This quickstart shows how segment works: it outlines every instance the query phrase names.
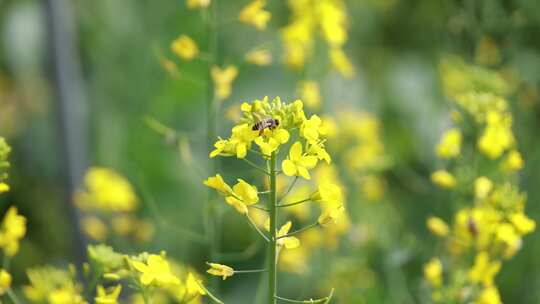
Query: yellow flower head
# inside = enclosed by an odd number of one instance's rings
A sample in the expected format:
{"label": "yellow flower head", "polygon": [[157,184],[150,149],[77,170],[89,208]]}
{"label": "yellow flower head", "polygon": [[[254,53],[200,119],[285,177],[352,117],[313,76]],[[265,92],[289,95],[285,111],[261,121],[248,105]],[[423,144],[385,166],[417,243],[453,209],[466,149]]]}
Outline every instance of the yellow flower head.
{"label": "yellow flower head", "polygon": [[332,48],[329,52],[329,56],[332,64],[335,70],[336,70],[346,78],[351,78],[355,76],[355,71],[353,66],[349,59],[341,48]]}
{"label": "yellow flower head", "polygon": [[345,210],[343,206],[340,206],[336,208],[329,208],[323,211],[323,213],[319,216],[318,221],[319,225],[324,226],[322,227],[327,227],[333,224],[336,224],[340,218],[343,214]]}
{"label": "yellow flower head", "polygon": [[474,183],[474,185],[475,197],[480,200],[484,200],[489,194],[493,188],[493,182],[488,178],[484,176],[477,178]]}
{"label": "yellow flower head", "polygon": [[9,288],[11,287],[12,278],[10,274],[5,270],[4,269],[0,269],[0,295],[4,295]]}
{"label": "yellow flower head", "polygon": [[433,258],[425,265],[424,266],[424,277],[432,286],[439,287],[442,283],[442,279],[443,267],[441,261],[437,258]]}
{"label": "yellow flower head", "polygon": [[517,231],[522,235],[524,235],[533,232],[535,229],[536,224],[534,220],[527,217],[524,213],[520,212],[517,212],[510,215],[510,220],[514,226]]}
{"label": "yellow flower head", "polygon": [[7,256],[14,256],[18,252],[20,240],[23,238],[26,232],[26,218],[18,213],[17,208],[11,206],[6,213],[2,222],[0,230],[0,246],[4,251]]}
{"label": "yellow flower head", "polygon": [[238,67],[230,65],[224,68],[223,69],[217,66],[213,66],[211,70],[211,75],[214,82],[215,90],[215,95],[219,100],[223,100],[227,98],[231,95],[232,89],[232,83],[236,78],[238,74]]}
{"label": "yellow flower head", "polygon": [[246,54],[245,57],[246,62],[256,65],[261,66],[266,66],[271,64],[272,62],[272,56],[269,50],[265,49],[257,49],[252,51],[251,51]]}
{"label": "yellow flower head", "polygon": [[85,210],[90,210],[95,209],[104,211],[121,212],[127,212],[135,210],[137,206],[137,198],[131,184],[127,180],[112,169],[97,167],[92,167],[85,173],[84,184],[85,188],[78,191],[75,195],[75,200],[78,206]]}
{"label": "yellow flower head", "polygon": [[149,254],[147,258],[144,262],[136,260],[132,260],[131,264],[135,270],[137,270],[140,275],[139,280],[144,285],[149,285],[153,284],[158,286],[175,285],[181,284],[179,280],[171,271],[168,261],[161,255],[153,254]]}
{"label": "yellow flower head", "polygon": [[87,216],[81,220],[81,227],[87,236],[94,240],[101,241],[105,241],[108,235],[108,228],[106,224],[102,220],[97,217],[93,216]]}
{"label": "yellow flower head", "polygon": [[428,218],[426,223],[429,230],[435,235],[441,237],[447,236],[449,232],[449,228],[447,224],[441,218],[432,216]]}
{"label": "yellow flower head", "polygon": [[300,176],[308,180],[312,178],[311,177],[308,170],[314,168],[317,163],[317,157],[309,155],[302,154],[302,144],[299,142],[295,142],[291,147],[289,153],[289,157],[282,162],[282,168],[285,175],[290,176]]}
{"label": "yellow flower head", "polygon": [[276,151],[280,145],[287,143],[290,137],[289,132],[285,129],[280,128],[275,130],[265,130],[266,137],[257,137],[254,142],[259,146],[262,153],[267,156],[270,156],[272,152]]}
{"label": "yellow flower head", "polygon": [[283,237],[288,233],[292,226],[292,222],[288,221],[287,223],[282,226],[279,230],[276,235],[278,239],[276,243],[278,247],[284,247],[287,249],[294,249],[300,246],[300,242],[298,238],[294,237],[295,236]]}
{"label": "yellow flower head", "polygon": [[475,260],[473,267],[469,270],[469,279],[474,283],[481,283],[485,286],[492,286],[494,278],[499,271],[501,267],[501,263],[498,261],[491,261],[488,252],[482,251],[476,255]]}
{"label": "yellow flower head", "polygon": [[97,294],[95,298],[95,303],[98,304],[117,304],[118,302],[118,298],[120,294],[122,287],[122,285],[117,285],[114,287],[108,290],[105,289],[102,285],[98,285],[96,289],[97,289]]}
{"label": "yellow flower head", "polygon": [[304,81],[299,84],[297,91],[300,99],[304,101],[307,107],[314,109],[319,108],[321,103],[321,96],[319,86],[316,81]]}
{"label": "yellow flower head", "polygon": [[191,60],[197,56],[199,51],[197,45],[193,39],[186,35],[182,35],[177,38],[171,43],[171,50],[179,57],[185,60]]}
{"label": "yellow flower head", "polygon": [[222,276],[224,281],[225,280],[233,275],[234,275],[234,269],[228,266],[220,264],[214,263],[207,263],[210,267],[211,268],[207,270],[207,274],[208,273],[215,276]]}
{"label": "yellow flower head", "polygon": [[483,288],[478,297],[474,303],[475,304],[502,304],[499,293],[496,287],[494,286],[489,286],[484,288]]}
{"label": "yellow flower head", "polygon": [[259,200],[257,188],[249,184],[242,179],[238,179],[238,183],[233,186],[233,195],[226,197],[226,202],[231,205],[235,207],[238,212],[242,214],[247,214],[248,211],[247,206],[256,204]]}
{"label": "yellow flower head", "polygon": [[263,9],[266,4],[266,0],[254,0],[249,4],[242,9],[239,14],[239,20],[244,23],[255,26],[258,30],[262,30],[266,29],[267,24],[271,17],[271,13]]}
{"label": "yellow flower head", "polygon": [[326,182],[319,184],[318,189],[311,197],[312,200],[317,201],[322,201],[329,204],[331,206],[337,207],[343,205],[343,195],[340,187],[335,184]]}
{"label": "yellow flower head", "polygon": [[327,130],[324,125],[322,119],[316,115],[312,115],[310,119],[306,119],[303,123],[301,127],[300,132],[303,137],[308,140],[308,142],[314,143],[318,141],[321,135],[323,136],[327,134]]}
{"label": "yellow flower head", "polygon": [[188,296],[191,297],[194,295],[206,295],[206,291],[200,286],[202,286],[202,282],[196,278],[194,274],[191,272],[189,272],[185,282],[186,290]]}
{"label": "yellow flower head", "polygon": [[442,158],[453,158],[459,155],[461,150],[462,134],[460,130],[456,128],[452,128],[444,133],[442,137],[441,141],[437,147],[437,155]]}
{"label": "yellow flower head", "polygon": [[516,150],[511,150],[507,155],[502,165],[503,169],[510,172],[517,171],[523,168],[524,164],[524,161],[522,157],[520,152]]}
{"label": "yellow flower head", "polygon": [[230,186],[226,183],[224,181],[220,174],[216,174],[214,177],[210,177],[202,183],[207,186],[216,189],[220,194],[225,195],[230,195],[233,191]]}
{"label": "yellow flower head", "polygon": [[487,113],[487,125],[477,143],[479,149],[483,154],[492,159],[496,159],[502,155],[505,151],[513,146],[515,142],[514,136],[511,129],[512,121],[511,116],[502,114],[496,111],[491,111]]}
{"label": "yellow flower head", "polygon": [[211,2],[211,0],[187,0],[187,2],[186,3],[188,8],[192,9],[201,8],[205,8],[209,6]]}
{"label": "yellow flower head", "polygon": [[456,184],[456,180],[454,176],[450,173],[448,171],[442,170],[438,170],[431,175],[431,178],[432,182],[442,188],[453,188]]}

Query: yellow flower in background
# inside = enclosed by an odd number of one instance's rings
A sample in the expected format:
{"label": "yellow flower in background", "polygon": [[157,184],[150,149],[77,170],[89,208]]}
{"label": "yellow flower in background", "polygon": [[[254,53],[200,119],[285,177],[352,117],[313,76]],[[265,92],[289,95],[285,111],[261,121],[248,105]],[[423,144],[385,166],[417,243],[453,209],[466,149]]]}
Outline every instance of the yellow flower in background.
{"label": "yellow flower in background", "polygon": [[239,18],[240,22],[251,25],[255,26],[258,30],[262,30],[266,29],[267,24],[271,17],[271,13],[263,9],[266,4],[266,0],[254,0],[249,4],[242,9],[239,14]]}
{"label": "yellow flower in background", "polygon": [[440,237],[444,237],[448,235],[449,231],[449,228],[445,221],[438,217],[430,216],[427,220],[426,224],[429,230],[435,235]]}
{"label": "yellow flower in background", "polygon": [[386,180],[379,176],[371,174],[362,177],[360,184],[362,193],[367,200],[373,202],[381,200],[384,196],[386,189]]}
{"label": "yellow flower in background", "polygon": [[510,215],[510,220],[514,226],[517,231],[522,235],[530,233],[534,231],[536,225],[535,221],[527,217],[524,213],[520,212],[517,212]]}
{"label": "yellow flower in background", "polygon": [[341,75],[347,78],[351,78],[355,76],[355,70],[352,64],[347,56],[341,48],[332,48],[329,52],[330,61],[331,61],[333,68],[337,70]]}
{"label": "yellow flower in background", "polygon": [[84,188],[76,192],[75,196],[75,200],[78,206],[84,210],[91,210],[95,209],[103,211],[124,212],[132,211],[136,209],[138,200],[133,188],[129,181],[115,171],[111,169],[99,167],[91,167],[86,173],[84,179]]}
{"label": "yellow flower in background", "polygon": [[0,182],[0,193],[8,192],[10,188],[9,185],[3,182]]}
{"label": "yellow flower in background", "polygon": [[0,269],[0,295],[4,295],[11,286],[12,278],[10,274],[5,270],[4,269]]}
{"label": "yellow flower in background", "polygon": [[480,200],[482,200],[486,198],[493,188],[493,182],[488,178],[484,176],[477,178],[474,183],[474,187],[475,197]]}
{"label": "yellow flower in background", "polygon": [[476,255],[473,267],[469,270],[469,279],[474,283],[481,283],[487,286],[492,286],[494,278],[499,271],[501,267],[501,263],[498,261],[491,261],[488,252],[482,251]]}
{"label": "yellow flower in background", "polygon": [[230,205],[234,206],[239,213],[243,214],[247,214],[248,211],[247,206],[256,204],[259,200],[257,188],[249,184],[242,179],[238,179],[238,183],[233,186],[233,195],[226,197],[226,202]]}
{"label": "yellow flower in background", "polygon": [[193,39],[186,35],[181,35],[171,43],[171,50],[179,57],[185,60],[191,60],[195,58],[198,54],[199,50],[197,45]]}
{"label": "yellow flower in background", "polygon": [[195,276],[192,272],[189,272],[185,282],[186,290],[187,295],[191,297],[194,295],[206,295],[206,291],[201,287],[202,283]]}
{"label": "yellow flower in background", "polygon": [[494,286],[489,286],[484,288],[483,288],[478,297],[474,303],[475,304],[502,304],[499,293],[496,287]]}
{"label": "yellow flower in background", "polygon": [[97,293],[97,294],[94,300],[96,304],[117,304],[118,302],[118,298],[121,292],[122,286],[123,285],[117,285],[114,287],[108,290],[105,289],[102,285],[98,285],[96,289]]}
{"label": "yellow flower in background", "polygon": [[440,142],[436,149],[437,151],[437,155],[442,158],[453,158],[458,156],[461,150],[462,134],[460,130],[456,128],[452,128],[444,133]]}
{"label": "yellow flower in background", "polygon": [[316,8],[322,33],[324,38],[331,47],[339,47],[343,46],[347,39],[347,33],[346,29],[347,17],[343,2],[339,1],[320,0],[317,4]]}
{"label": "yellow flower in background", "polygon": [[442,282],[442,278],[443,268],[441,261],[437,258],[432,258],[428,263],[424,265],[424,278],[432,285],[436,287],[437,287],[441,286]]}
{"label": "yellow flower in background", "polygon": [[165,258],[160,255],[154,254],[149,254],[146,263],[132,259],[131,264],[140,274],[139,280],[143,285],[147,285],[154,284],[159,286],[168,285],[178,285],[180,282],[178,278],[172,273],[168,262]]}
{"label": "yellow flower in background", "polygon": [[3,193],[9,191],[9,186],[5,181],[8,177],[8,173],[3,171],[10,166],[8,159],[9,154],[12,150],[3,137],[0,137],[0,193]]}
{"label": "yellow flower in background", "polygon": [[87,216],[81,220],[81,227],[85,234],[94,240],[101,241],[105,241],[108,235],[108,228],[106,224],[102,220],[97,217],[93,216]]}
{"label": "yellow flower in background", "polygon": [[338,223],[338,220],[342,217],[345,210],[343,206],[340,206],[336,208],[329,208],[323,211],[323,213],[319,216],[318,221],[319,225],[323,226],[324,227],[329,227],[330,225]]}
{"label": "yellow flower in background", "polygon": [[245,57],[246,62],[256,65],[261,66],[266,66],[271,64],[272,62],[272,56],[269,50],[265,49],[257,49],[252,51],[251,51],[246,54]]}
{"label": "yellow flower in background", "polygon": [[502,165],[503,169],[507,171],[517,171],[523,168],[524,164],[524,161],[519,151],[515,150],[511,150],[507,155]]}
{"label": "yellow flower in background", "polygon": [[308,170],[314,168],[317,163],[317,159],[315,156],[305,155],[302,152],[302,144],[299,142],[295,142],[291,147],[289,153],[289,157],[282,162],[282,168],[285,175],[290,176],[300,176],[308,180],[312,178],[311,177]]}
{"label": "yellow flower in background", "polygon": [[319,86],[316,81],[304,81],[300,82],[297,90],[298,97],[305,103],[307,107],[314,109],[319,109],[321,102],[321,96]]}
{"label": "yellow flower in background", "polygon": [[26,218],[18,213],[17,208],[11,206],[6,213],[3,219],[0,229],[0,246],[4,251],[7,256],[14,256],[18,251],[19,247],[19,243],[26,233]]}
{"label": "yellow flower in background", "polygon": [[490,111],[487,115],[487,125],[477,143],[480,151],[485,155],[492,159],[495,159],[499,157],[514,144],[515,140],[511,129],[512,121],[511,116],[507,115],[503,115],[494,111]]}
{"label": "yellow flower in background", "polygon": [[326,182],[324,183],[320,183],[316,192],[312,194],[311,199],[314,201],[322,201],[329,204],[331,206],[338,207],[343,205],[343,195],[341,189],[338,185],[331,183]]}
{"label": "yellow flower in background", "polygon": [[226,183],[224,181],[220,174],[216,174],[214,177],[210,177],[202,183],[205,185],[212,188],[216,189],[220,194],[225,195],[230,195],[233,191],[230,186]]}
{"label": "yellow flower in background", "polygon": [[220,276],[225,280],[229,277],[233,276],[234,274],[234,269],[228,266],[220,264],[214,263],[207,263],[210,267],[211,268],[207,270],[207,274],[208,273],[215,276]]}
{"label": "yellow flower in background", "polygon": [[456,184],[456,180],[454,176],[450,173],[447,171],[443,170],[439,170],[434,172],[431,176],[431,178],[432,182],[442,188],[453,188]]}
{"label": "yellow flower in background", "polygon": [[520,235],[518,233],[514,227],[514,226],[508,223],[502,223],[497,227],[496,234],[496,238],[497,240],[502,242],[508,246],[508,247],[512,247],[516,246],[516,244],[520,245],[521,241]]}
{"label": "yellow flower in background", "polygon": [[187,0],[187,2],[186,3],[188,8],[192,9],[201,8],[205,8],[209,6],[211,2],[211,0]]}
{"label": "yellow flower in background", "polygon": [[487,65],[494,65],[499,63],[501,59],[500,55],[499,50],[495,42],[492,38],[488,36],[483,36],[478,42],[475,53],[475,61],[480,64]]}
{"label": "yellow flower in background", "polygon": [[23,286],[23,291],[26,297],[33,303],[64,304],[82,304],[87,303],[81,295],[82,290],[82,286],[74,281],[74,272],[47,266],[42,267],[27,269],[27,274],[30,285]]}
{"label": "yellow flower in background", "polygon": [[230,65],[222,69],[217,66],[213,66],[211,70],[211,75],[214,82],[215,90],[215,94],[218,100],[222,100],[226,99],[231,95],[232,91],[232,84],[238,75],[238,67]]}

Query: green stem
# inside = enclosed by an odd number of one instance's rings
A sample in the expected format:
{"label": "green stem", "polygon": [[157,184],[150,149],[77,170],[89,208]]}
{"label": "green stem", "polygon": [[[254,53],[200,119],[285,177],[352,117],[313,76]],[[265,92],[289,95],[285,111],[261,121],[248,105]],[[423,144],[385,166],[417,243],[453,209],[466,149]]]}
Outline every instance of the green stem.
{"label": "green stem", "polygon": [[258,269],[254,270],[234,270],[234,273],[237,274],[241,274],[254,273],[258,273],[265,272],[268,270],[264,269]]}
{"label": "green stem", "polygon": [[285,204],[280,204],[276,206],[281,208],[284,207],[288,207],[300,204],[311,200],[311,198],[307,198],[296,202]]}
{"label": "green stem", "polygon": [[286,191],[281,198],[281,201],[283,201],[287,196],[293,188],[294,186],[298,180],[298,176],[295,176],[293,180],[289,186]]}
{"label": "green stem", "polygon": [[254,223],[250,216],[246,213],[246,218],[247,216],[248,221],[250,224],[259,234],[266,242],[270,242],[270,241],[266,235],[257,227],[256,223]]}
{"label": "green stem", "polygon": [[7,293],[9,297],[14,304],[21,304],[20,300],[18,298],[11,288],[8,288],[7,291]]}
{"label": "green stem", "polygon": [[264,173],[264,174],[269,175],[269,172],[264,169],[261,167],[252,162],[245,158],[241,159],[243,160],[248,164],[254,168]]}
{"label": "green stem", "polygon": [[197,284],[205,291],[207,296],[213,301],[216,303],[220,304],[224,304],[224,303],[210,292],[202,283],[197,280],[196,279]]}
{"label": "green stem", "polygon": [[268,304],[276,304],[277,283],[276,276],[277,276],[276,269],[276,264],[277,260],[276,255],[276,237],[277,215],[277,200],[276,159],[277,158],[275,152],[272,152],[270,160],[270,194],[269,207],[270,229],[270,240],[268,248],[268,281],[269,285],[268,294]]}

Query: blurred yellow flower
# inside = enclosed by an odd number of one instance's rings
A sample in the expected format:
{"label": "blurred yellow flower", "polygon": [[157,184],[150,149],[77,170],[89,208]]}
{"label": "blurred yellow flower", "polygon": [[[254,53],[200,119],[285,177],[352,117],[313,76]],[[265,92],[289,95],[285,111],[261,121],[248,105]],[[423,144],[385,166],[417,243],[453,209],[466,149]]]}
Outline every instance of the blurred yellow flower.
{"label": "blurred yellow flower", "polygon": [[519,151],[515,150],[510,150],[512,151],[509,151],[502,165],[504,170],[509,171],[517,171],[523,168],[524,164],[524,161]]}
{"label": "blurred yellow flower", "polygon": [[517,231],[522,235],[527,234],[534,231],[536,225],[535,221],[527,217],[524,213],[520,212],[517,212],[510,215],[510,220],[514,226]]}
{"label": "blurred yellow flower", "polygon": [[347,78],[351,78],[355,76],[355,70],[352,64],[349,59],[341,48],[331,48],[329,52],[329,56],[333,67],[342,75]]}
{"label": "blurred yellow flower", "polygon": [[319,109],[321,102],[321,96],[319,86],[316,81],[304,81],[299,83],[297,93],[300,99],[305,103],[307,107],[314,109]]}
{"label": "blurred yellow flower", "polygon": [[333,224],[336,224],[340,218],[343,214],[345,209],[343,206],[340,206],[336,208],[329,208],[323,211],[323,213],[319,216],[318,221],[319,225],[323,226],[324,227],[328,227]]}
{"label": "blurred yellow flower", "polygon": [[140,274],[139,281],[144,285],[149,285],[154,283],[159,286],[166,285],[178,285],[180,282],[178,278],[172,273],[168,262],[165,258],[160,255],[154,254],[149,254],[146,263],[132,259],[131,264]]}
{"label": "blurred yellow flower", "polygon": [[179,57],[185,60],[191,60],[197,56],[199,52],[198,47],[194,40],[186,35],[181,35],[171,43],[171,50]]}
{"label": "blurred yellow flower", "polygon": [[436,149],[437,151],[437,155],[442,158],[452,158],[456,157],[460,154],[462,138],[462,132],[457,128],[452,128],[444,133],[441,140]]}
{"label": "blurred yellow flower", "polygon": [[3,219],[0,229],[0,246],[4,251],[7,256],[14,256],[18,251],[19,247],[19,243],[26,233],[26,218],[18,213],[17,208],[11,206],[7,211]]}
{"label": "blurred yellow flower", "polygon": [[254,0],[249,4],[242,9],[239,14],[239,20],[244,23],[255,26],[258,30],[262,30],[266,29],[267,24],[271,17],[271,13],[263,9],[266,4],[266,0]]}
{"label": "blurred yellow flower", "polygon": [[211,0],[187,0],[187,2],[186,3],[188,8],[192,9],[201,8],[205,8],[209,6],[211,2]]}
{"label": "blurred yellow flower", "polygon": [[469,279],[474,283],[481,283],[487,286],[492,286],[494,278],[499,271],[501,267],[501,263],[498,261],[491,261],[488,252],[482,251],[476,255],[473,267],[469,270]]}
{"label": "blurred yellow flower", "polygon": [[269,50],[265,49],[257,49],[249,52],[245,55],[245,58],[246,62],[256,65],[263,66],[270,65],[272,62],[272,56]]}
{"label": "blurred yellow flower", "polygon": [[118,298],[120,294],[122,287],[122,285],[117,285],[107,291],[102,285],[98,285],[96,289],[97,294],[94,300],[96,304],[117,304],[118,302]]}
{"label": "blurred yellow flower", "polygon": [[0,182],[0,193],[8,192],[10,188],[9,189],[9,185],[3,182]]}
{"label": "blurred yellow flower", "polygon": [[448,235],[449,231],[449,228],[445,221],[438,217],[430,216],[427,220],[426,224],[429,230],[435,235],[440,237],[444,237]]}
{"label": "blurred yellow flower", "polygon": [[279,247],[284,247],[287,249],[294,249],[300,246],[300,242],[299,239],[293,236],[288,237],[284,237],[288,233],[292,226],[292,223],[293,222],[289,221],[281,227],[278,231],[276,235],[277,239],[276,244]]}
{"label": "blurred yellow flower", "polygon": [[436,287],[437,287],[441,286],[442,282],[442,278],[443,268],[441,261],[437,258],[432,258],[428,263],[424,265],[424,276],[427,281],[432,285]]}
{"label": "blurred yellow flower", "polygon": [[224,181],[220,174],[216,174],[214,177],[210,177],[202,183],[207,186],[215,189],[223,195],[229,195],[233,192],[232,191],[231,187],[226,183]]}
{"label": "blurred yellow flower", "polygon": [[480,151],[485,155],[492,159],[495,159],[499,157],[514,144],[514,136],[511,129],[512,120],[510,115],[502,115],[501,113],[494,111],[487,112],[487,125],[479,139],[477,144]]}
{"label": "blurred yellow flower", "polygon": [[474,183],[474,189],[475,197],[480,200],[482,200],[486,198],[493,188],[493,182],[488,178],[484,176],[481,176],[476,179]]}
{"label": "blurred yellow flower", "polygon": [[314,201],[322,201],[329,204],[329,206],[338,207],[343,205],[343,196],[341,188],[337,185],[332,183],[327,182],[319,183],[318,190],[312,194],[311,199]]}
{"label": "blurred yellow flower", "polygon": [[230,65],[222,69],[217,66],[213,66],[211,70],[211,75],[214,82],[215,90],[215,94],[218,100],[223,100],[227,98],[231,95],[232,91],[232,83],[236,78],[238,74],[238,67]]}
{"label": "blurred yellow flower", "polygon": [[225,280],[233,275],[234,275],[234,269],[228,266],[220,264],[214,263],[207,263],[210,267],[211,268],[207,270],[207,274],[208,273],[215,276],[222,276],[223,280]]}
{"label": "blurred yellow flower", "polygon": [[129,181],[111,169],[99,167],[92,167],[85,173],[84,184],[85,188],[76,192],[75,196],[75,200],[78,206],[84,210],[91,210],[95,209],[103,211],[124,212],[134,211],[137,206],[137,197]]}
{"label": "blurred yellow flower", "polygon": [[314,168],[317,163],[317,159],[315,156],[305,155],[302,152],[302,144],[297,141],[291,147],[289,153],[289,157],[282,162],[282,168],[285,175],[290,176],[300,176],[308,180],[312,178],[311,177],[308,170]]}
{"label": "blurred yellow flower", "polygon": [[454,176],[450,173],[447,171],[443,170],[439,170],[432,173],[431,178],[432,182],[433,182],[437,185],[443,188],[453,188],[456,184],[456,180]]}
{"label": "blurred yellow flower", "polygon": [[108,232],[108,228],[106,224],[102,220],[95,216],[86,216],[81,221],[81,227],[85,234],[94,240],[101,241],[107,240]]}
{"label": "blurred yellow flower", "polygon": [[4,269],[0,269],[0,295],[4,295],[11,286],[12,278],[10,274],[5,270]]}
{"label": "blurred yellow flower", "polygon": [[361,191],[365,198],[369,201],[378,201],[382,199],[384,195],[386,188],[386,181],[383,177],[372,174],[367,175],[362,177],[361,182]]}
{"label": "blurred yellow flower", "polygon": [[494,286],[489,286],[484,288],[483,288],[478,297],[474,303],[475,304],[502,304],[499,293],[496,287]]}
{"label": "blurred yellow flower", "polygon": [[201,287],[202,283],[195,276],[192,272],[189,272],[185,283],[187,295],[191,297],[194,295],[206,295],[206,291]]}

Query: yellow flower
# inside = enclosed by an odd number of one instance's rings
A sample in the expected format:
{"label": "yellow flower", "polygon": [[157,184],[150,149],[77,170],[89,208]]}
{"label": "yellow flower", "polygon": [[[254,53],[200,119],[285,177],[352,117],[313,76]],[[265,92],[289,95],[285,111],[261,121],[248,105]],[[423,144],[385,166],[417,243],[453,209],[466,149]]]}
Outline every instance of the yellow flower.
{"label": "yellow flower", "polygon": [[191,9],[200,8],[205,8],[209,6],[211,2],[211,0],[187,0],[187,7]]}
{"label": "yellow flower", "polygon": [[512,247],[520,243],[521,240],[519,235],[516,230],[511,224],[507,223],[502,223],[497,227],[496,234],[496,238],[500,241],[507,245],[507,246]]}
{"label": "yellow flower", "polygon": [[536,225],[535,221],[529,218],[524,214],[521,212],[517,212],[511,215],[510,216],[510,220],[518,232],[522,235],[528,234],[529,233],[535,230]]}
{"label": "yellow flower", "polygon": [[149,254],[145,264],[144,262],[133,260],[131,262],[132,266],[139,272],[141,273],[139,280],[144,285],[149,285],[153,283],[159,286],[168,285],[177,285],[181,282],[179,280],[171,271],[168,261],[160,255],[154,254]]}
{"label": "yellow flower", "polygon": [[217,66],[213,66],[211,70],[211,75],[214,82],[215,90],[215,95],[219,100],[223,100],[227,98],[231,95],[232,89],[232,84],[238,74],[238,67],[230,65],[222,69]]}
{"label": "yellow flower", "polygon": [[244,23],[255,26],[258,30],[262,30],[266,29],[267,24],[271,17],[271,13],[263,9],[266,4],[266,0],[254,0],[240,11],[239,20]]}
{"label": "yellow flower", "polygon": [[188,296],[199,295],[206,295],[206,291],[201,287],[202,283],[195,276],[192,272],[189,272],[186,281],[185,286],[186,284],[186,291]]}
{"label": "yellow flower", "polygon": [[11,275],[5,270],[4,269],[0,269],[0,295],[1,295],[5,294],[8,289],[9,289],[11,285],[12,279]]}
{"label": "yellow flower", "polygon": [[432,216],[428,218],[426,223],[428,228],[431,232],[437,236],[442,237],[447,236],[449,232],[449,228],[445,221],[440,218]]}
{"label": "yellow flower", "polygon": [[302,144],[299,142],[295,142],[291,147],[289,153],[289,157],[282,162],[282,168],[284,173],[288,176],[300,176],[308,180],[311,179],[308,169],[311,169],[315,167],[317,163],[317,159],[315,156],[305,155],[302,152]]}
{"label": "yellow flower", "polygon": [[476,255],[475,260],[473,267],[469,270],[469,279],[474,283],[481,283],[485,286],[492,286],[495,275],[499,272],[502,264],[498,261],[491,261],[488,252],[482,251]]}
{"label": "yellow flower", "polygon": [[307,152],[309,155],[313,155],[317,157],[320,160],[325,160],[328,165],[331,161],[331,157],[324,147],[323,143],[319,141],[319,143],[312,144],[308,143]]}
{"label": "yellow flower", "polygon": [[248,52],[245,56],[245,60],[249,63],[256,65],[263,66],[270,65],[272,62],[272,56],[269,50],[265,49],[257,49],[259,50],[255,50]]}
{"label": "yellow flower", "polygon": [[0,193],[8,192],[10,188],[9,189],[9,185],[3,182],[0,182]]}
{"label": "yellow flower", "polygon": [[474,304],[502,304],[499,293],[496,287],[494,286],[490,286],[483,288],[479,295]]}
{"label": "yellow flower", "polygon": [[122,285],[118,285],[108,291],[101,285],[97,285],[97,294],[95,298],[95,303],[98,304],[117,304],[118,302],[118,298],[120,294],[122,287]]}
{"label": "yellow flower", "polygon": [[317,1],[317,6],[316,7],[322,33],[324,38],[331,47],[341,47],[347,39],[347,33],[346,29],[347,17],[345,11],[344,4],[340,1],[326,1]]}
{"label": "yellow flower", "polygon": [[424,276],[427,281],[432,285],[436,287],[437,287],[441,286],[442,282],[442,277],[443,267],[441,261],[437,258],[432,258],[428,263],[424,265]]}
{"label": "yellow flower", "polygon": [[322,183],[318,186],[318,190],[310,197],[314,201],[321,201],[325,202],[334,207],[343,205],[343,195],[341,189],[338,185],[332,183],[328,183],[324,182],[326,183]]}
{"label": "yellow flower", "polygon": [[85,184],[85,189],[78,191],[75,195],[75,200],[78,206],[84,210],[91,209],[96,209],[105,211],[124,212],[133,211],[137,206],[137,199],[133,187],[127,180],[112,169],[97,167],[92,167],[86,172],[84,180]]}
{"label": "yellow flower", "polygon": [[207,186],[215,189],[223,195],[229,195],[233,192],[232,191],[231,187],[226,183],[224,181],[220,174],[216,174],[214,177],[210,177],[202,183]]}
{"label": "yellow flower", "polygon": [[456,184],[456,180],[454,176],[450,173],[448,171],[442,170],[438,170],[431,175],[431,180],[437,185],[443,188],[453,188]]}
{"label": "yellow flower", "polygon": [[83,218],[81,222],[81,227],[85,234],[94,240],[100,241],[104,241],[107,237],[108,233],[108,228],[105,223],[97,217],[93,216],[88,216]]}
{"label": "yellow flower", "polygon": [[316,115],[312,115],[309,119],[304,120],[301,126],[300,130],[300,134],[305,138],[311,143],[316,143],[319,139],[320,135],[327,135],[327,130],[324,125],[320,117]]}
{"label": "yellow flower", "polygon": [[23,238],[26,232],[26,218],[23,216],[18,214],[16,207],[10,207],[6,213],[2,222],[0,230],[0,246],[4,251],[7,256],[14,256],[18,252],[20,240]]}
{"label": "yellow flower", "polygon": [[326,227],[330,226],[332,224],[336,224],[341,216],[343,215],[344,211],[345,210],[343,206],[340,206],[336,208],[329,208],[323,211],[323,213],[319,216],[318,221],[318,222],[321,226]]}
{"label": "yellow flower", "polygon": [[444,133],[440,142],[437,147],[437,155],[442,158],[452,158],[456,157],[460,154],[462,138],[462,134],[460,130],[456,128],[452,128]]}
{"label": "yellow flower", "polygon": [[259,131],[253,131],[251,127],[247,124],[240,124],[242,125],[237,125],[233,127],[232,131],[232,135],[230,141],[234,146],[234,150],[236,153],[237,158],[243,158],[247,155],[247,151],[250,147],[252,142],[258,137]]}
{"label": "yellow flower", "polygon": [[215,149],[214,150],[210,152],[209,157],[213,158],[219,155],[224,156],[231,156],[236,155],[236,147],[235,143],[230,140],[223,139],[219,139],[214,145]]}
{"label": "yellow flower", "polygon": [[288,131],[284,129],[269,130],[267,128],[264,133],[267,136],[261,137],[257,137],[254,142],[260,147],[261,153],[267,156],[270,156],[272,152],[276,151],[280,145],[287,143],[290,137],[290,135]]}
{"label": "yellow flower", "polygon": [[353,66],[349,59],[345,54],[341,48],[332,48],[330,51],[329,56],[332,64],[335,69],[346,78],[350,78],[354,77],[355,71]]}
{"label": "yellow flower", "polygon": [[215,276],[222,276],[224,281],[225,280],[233,275],[234,275],[234,269],[228,266],[220,264],[214,263],[207,263],[210,267],[211,268],[207,270],[207,274],[208,273]]}
{"label": "yellow flower", "polygon": [[487,113],[487,125],[479,139],[477,144],[480,151],[485,155],[492,159],[495,159],[499,157],[514,144],[515,139],[511,129],[512,120],[509,114],[505,115],[495,111],[491,111]]}
{"label": "yellow flower", "polygon": [[310,108],[316,109],[320,107],[321,101],[321,96],[318,83],[315,81],[304,81],[299,84],[297,95],[299,95],[300,99],[304,101],[306,105]]}
{"label": "yellow flower", "polygon": [[247,206],[256,204],[259,199],[257,189],[256,187],[249,184],[242,179],[238,179],[238,183],[233,186],[233,195],[226,197],[226,202],[231,205],[235,207],[238,212],[242,214],[247,214],[248,211]]}
{"label": "yellow flower", "polygon": [[515,150],[511,150],[506,157],[502,165],[504,170],[509,171],[517,171],[523,168],[524,164],[523,158],[522,157],[519,151]]}
{"label": "yellow flower", "polygon": [[484,176],[477,178],[474,183],[475,197],[480,200],[482,200],[486,198],[493,188],[493,182],[488,178]]}
{"label": "yellow flower", "polygon": [[181,35],[171,43],[171,50],[179,57],[186,60],[191,60],[197,56],[199,51],[197,45],[193,39],[186,35]]}
{"label": "yellow flower", "polygon": [[293,222],[289,221],[281,227],[277,233],[277,238],[279,238],[276,243],[278,247],[283,247],[283,246],[287,249],[294,249],[298,247],[299,247],[300,243],[299,239],[293,236],[287,237],[283,237],[288,233],[292,226],[292,223]]}

